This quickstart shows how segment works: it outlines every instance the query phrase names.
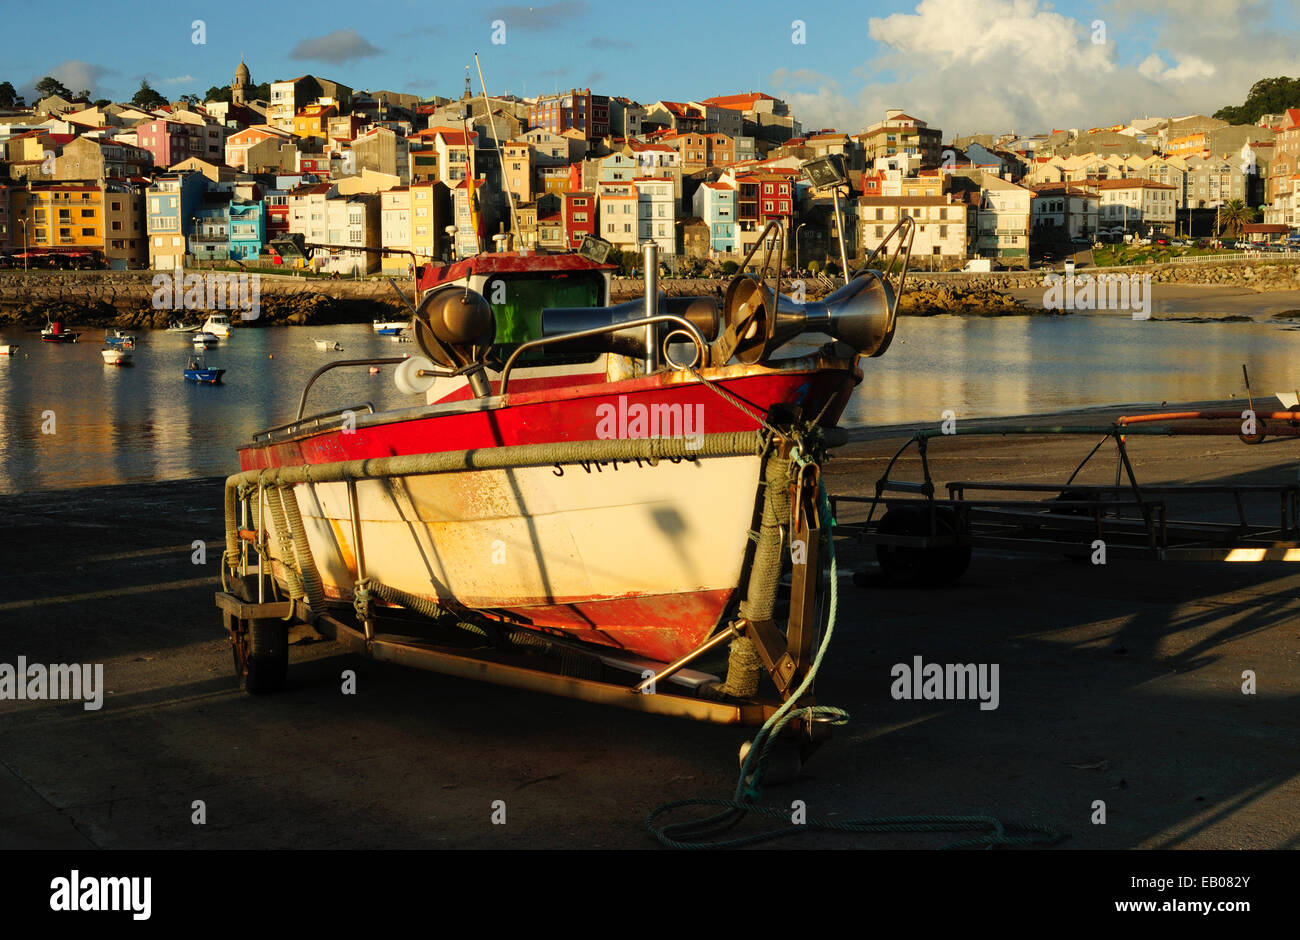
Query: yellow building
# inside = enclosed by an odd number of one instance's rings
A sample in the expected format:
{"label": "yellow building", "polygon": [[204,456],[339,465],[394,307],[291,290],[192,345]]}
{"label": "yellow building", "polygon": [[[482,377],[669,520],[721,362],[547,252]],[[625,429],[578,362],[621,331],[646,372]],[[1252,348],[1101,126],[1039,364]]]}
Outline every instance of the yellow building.
{"label": "yellow building", "polygon": [[444,228],[452,223],[448,187],[440,181],[423,181],[410,184],[410,247],[421,264],[440,258],[439,248],[449,241]]}
{"label": "yellow building", "polygon": [[13,223],[15,244],[24,244],[28,248],[55,253],[98,252],[111,267],[120,268],[143,263],[147,242],[143,227],[143,197],[139,192],[124,184],[68,183],[15,187],[13,191]]}
{"label": "yellow building", "polygon": [[293,131],[295,136],[304,138],[313,137],[325,138],[327,135],[329,120],[338,114],[337,108],[332,105],[321,105],[317,104],[305,107],[295,115]]}

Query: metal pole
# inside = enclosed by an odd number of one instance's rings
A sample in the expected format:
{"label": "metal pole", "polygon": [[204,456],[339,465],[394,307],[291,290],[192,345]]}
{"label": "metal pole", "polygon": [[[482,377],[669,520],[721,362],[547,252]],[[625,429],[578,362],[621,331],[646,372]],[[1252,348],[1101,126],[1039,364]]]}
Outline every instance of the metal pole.
{"label": "metal pole", "polygon": [[839,188],[837,185],[832,191],[835,216],[842,267],[842,274],[847,284],[848,270],[846,247],[839,198]]}
{"label": "metal pole", "polygon": [[[657,243],[652,240],[644,245],[643,253],[645,296],[645,316],[654,317],[658,311],[658,272],[657,268],[658,250]],[[647,324],[645,338],[646,350],[644,360],[645,374],[649,375],[658,370],[659,364],[659,352],[657,346],[657,330],[655,324]]]}

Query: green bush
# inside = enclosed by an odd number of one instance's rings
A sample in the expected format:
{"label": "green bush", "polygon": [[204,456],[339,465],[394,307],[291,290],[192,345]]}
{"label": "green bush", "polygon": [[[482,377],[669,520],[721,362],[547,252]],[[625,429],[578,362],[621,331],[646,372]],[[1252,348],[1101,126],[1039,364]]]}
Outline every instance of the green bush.
{"label": "green bush", "polygon": [[721,267],[721,271],[724,276],[730,277],[735,275],[739,269],[739,265],[734,261],[728,260],[723,263]]}

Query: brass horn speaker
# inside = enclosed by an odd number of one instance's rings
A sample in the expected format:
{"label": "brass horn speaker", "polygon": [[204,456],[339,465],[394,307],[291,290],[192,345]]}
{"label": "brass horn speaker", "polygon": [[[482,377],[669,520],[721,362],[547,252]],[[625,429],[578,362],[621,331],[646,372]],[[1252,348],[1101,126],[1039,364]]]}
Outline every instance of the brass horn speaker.
{"label": "brass horn speaker", "polygon": [[449,285],[429,292],[422,298],[415,315],[415,339],[420,349],[435,363],[453,371],[462,369],[474,363],[481,363],[491,351],[496,331],[495,316],[489,303],[479,292]]}
{"label": "brass horn speaker", "polygon": [[[637,299],[608,307],[543,309],[541,317],[542,337],[550,337],[642,319],[646,313],[644,299]],[[644,325],[547,346],[549,352],[611,352],[639,358],[646,355]],[[658,298],[657,313],[675,315],[693,324],[708,343],[718,335],[720,318],[716,301],[709,297],[669,297],[661,293]],[[673,331],[672,323],[661,323],[660,335],[665,336]]]}
{"label": "brass horn speaker", "polygon": [[729,285],[724,300],[724,317],[727,327],[713,349],[713,364],[722,365],[733,356],[742,363],[752,364],[765,360],[782,345],[803,333],[822,333],[846,342],[864,356],[880,356],[888,348],[894,331],[894,292],[877,272],[868,271],[861,273],[822,300],[801,304],[784,294],[773,295],[771,288],[750,276],[738,277]]}

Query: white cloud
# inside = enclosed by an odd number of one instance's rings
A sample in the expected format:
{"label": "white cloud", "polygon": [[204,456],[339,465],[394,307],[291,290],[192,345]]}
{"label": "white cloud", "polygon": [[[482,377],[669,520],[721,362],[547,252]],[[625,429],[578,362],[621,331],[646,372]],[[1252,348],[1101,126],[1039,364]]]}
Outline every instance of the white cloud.
{"label": "white cloud", "polygon": [[35,92],[35,84],[47,75],[61,82],[74,94],[83,90],[90,90],[93,97],[97,96],[100,83],[105,76],[115,74],[115,70],[81,60],[66,60],[32,77],[19,91],[31,104],[39,97]]}
{"label": "white cloud", "polygon": [[[1079,20],[1057,12],[1043,0],[920,0],[913,10],[869,19],[868,33],[885,51],[850,77],[781,70],[773,74],[773,85],[807,127],[833,126],[852,132],[882,118],[885,108],[900,107],[942,129],[946,139],[963,133],[1011,131],[1024,133],[1118,123],[1145,114],[1211,113],[1226,104],[1240,104],[1253,82],[1263,77],[1294,72],[1293,48],[1300,30],[1270,22],[1265,0],[1121,0]],[[1105,43],[1093,43],[1093,19],[1105,21]],[[1138,64],[1131,64],[1138,48],[1156,49]],[[1202,12],[1208,2],[1216,15]]]}
{"label": "white cloud", "polygon": [[358,59],[380,54],[382,50],[372,44],[352,28],[333,31],[324,35],[301,40],[288,55],[293,60],[313,60],[339,64]]}
{"label": "white cloud", "polygon": [[185,75],[165,78],[163,79],[164,83],[173,84],[181,84],[192,83],[197,80],[194,76],[187,74]]}

